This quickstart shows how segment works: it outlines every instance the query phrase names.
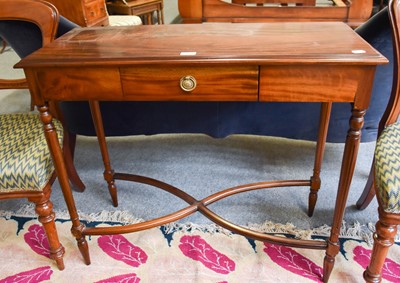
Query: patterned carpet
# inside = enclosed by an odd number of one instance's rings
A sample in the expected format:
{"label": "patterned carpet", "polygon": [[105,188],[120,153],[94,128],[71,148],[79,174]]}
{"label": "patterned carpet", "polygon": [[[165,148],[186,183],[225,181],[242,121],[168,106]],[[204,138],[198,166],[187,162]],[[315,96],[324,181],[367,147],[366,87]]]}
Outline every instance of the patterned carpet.
{"label": "patterned carpet", "polygon": [[[214,228],[206,230],[194,227],[190,231],[179,229],[173,226],[156,228],[146,231],[122,235],[92,237],[88,239],[92,263],[89,267],[84,264],[76,245],[75,240],[70,233],[71,223],[66,220],[57,220],[57,227],[61,241],[67,251],[64,257],[66,268],[60,272],[49,258],[47,239],[41,226],[36,219],[11,215],[0,217],[0,261],[2,262],[0,270],[0,283],[11,282],[75,282],[149,282],[153,283],[184,282],[230,283],[239,282],[321,282],[324,251],[299,249],[295,249],[251,240],[239,235],[233,235]],[[362,273],[369,260],[371,247],[363,240],[352,238],[341,238],[342,249],[336,258],[336,263],[329,282],[363,282]],[[384,273],[384,282],[400,282],[400,245],[396,244],[390,251]],[[116,223],[106,223],[92,222],[87,225],[115,225]],[[317,241],[322,237],[313,236]]]}

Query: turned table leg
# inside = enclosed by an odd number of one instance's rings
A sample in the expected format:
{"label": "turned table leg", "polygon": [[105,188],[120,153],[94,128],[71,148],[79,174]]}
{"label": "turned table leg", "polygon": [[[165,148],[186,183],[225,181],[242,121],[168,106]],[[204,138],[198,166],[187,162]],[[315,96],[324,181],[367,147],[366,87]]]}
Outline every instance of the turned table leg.
{"label": "turned table leg", "polygon": [[324,282],[328,281],[335,262],[335,257],[339,251],[340,248],[339,243],[339,236],[349,191],[355,167],[357,155],[361,137],[361,131],[364,121],[364,117],[366,110],[353,109],[351,118],[350,119],[350,128],[347,135],[343,157],[340,177],[334,214],[331,234],[328,241],[328,246],[324,261]]}
{"label": "turned table leg", "polygon": [[318,137],[316,148],[316,151],[314,165],[313,176],[311,176],[311,186],[309,196],[308,216],[312,216],[314,211],[318,196],[318,192],[320,188],[321,184],[320,174],[321,170],[322,163],[326,142],[327,135],[328,131],[331,112],[332,107],[332,103],[322,103],[321,108],[320,121]]}
{"label": "turned table leg", "polygon": [[110,193],[114,207],[117,207],[118,205],[117,189],[115,184],[114,175],[114,170],[112,169],[110,159],[106,142],[104,129],[99,102],[97,101],[90,101],[89,103],[96,134],[100,148],[102,156],[105,169],[103,175],[108,184],[109,193]]}

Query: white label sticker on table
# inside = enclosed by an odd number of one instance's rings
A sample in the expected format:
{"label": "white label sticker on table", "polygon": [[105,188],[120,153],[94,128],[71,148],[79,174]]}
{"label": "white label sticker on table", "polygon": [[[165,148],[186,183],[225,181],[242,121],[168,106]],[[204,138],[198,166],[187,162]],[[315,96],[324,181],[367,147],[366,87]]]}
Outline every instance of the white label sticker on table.
{"label": "white label sticker on table", "polygon": [[197,54],[197,52],[181,52],[180,55],[183,56],[193,56]]}
{"label": "white label sticker on table", "polygon": [[362,54],[367,52],[364,50],[352,50],[352,53],[355,54]]}

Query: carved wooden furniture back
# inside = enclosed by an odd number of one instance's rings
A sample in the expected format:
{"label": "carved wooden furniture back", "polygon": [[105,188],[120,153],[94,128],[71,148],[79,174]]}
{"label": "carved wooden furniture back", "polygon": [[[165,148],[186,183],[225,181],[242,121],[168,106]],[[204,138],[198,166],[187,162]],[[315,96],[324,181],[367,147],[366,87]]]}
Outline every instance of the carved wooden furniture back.
{"label": "carved wooden furniture back", "polygon": [[[178,0],[178,6],[180,14],[184,23],[215,22],[265,22],[288,21],[340,21],[348,23],[351,27],[357,27],[371,16],[373,4],[373,0],[355,0],[351,1],[339,0],[327,0],[325,4],[321,4],[314,0]],[[273,5],[271,4],[284,4],[282,5]]]}

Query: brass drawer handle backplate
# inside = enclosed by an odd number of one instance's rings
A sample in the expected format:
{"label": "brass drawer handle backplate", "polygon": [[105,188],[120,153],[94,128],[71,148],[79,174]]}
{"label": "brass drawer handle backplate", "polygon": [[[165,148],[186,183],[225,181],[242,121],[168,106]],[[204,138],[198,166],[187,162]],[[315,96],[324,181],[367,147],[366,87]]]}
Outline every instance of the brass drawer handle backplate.
{"label": "brass drawer handle backplate", "polygon": [[196,88],[197,84],[196,80],[193,76],[187,75],[189,76],[185,76],[180,79],[180,86],[182,90],[186,92],[190,92],[194,90]]}

